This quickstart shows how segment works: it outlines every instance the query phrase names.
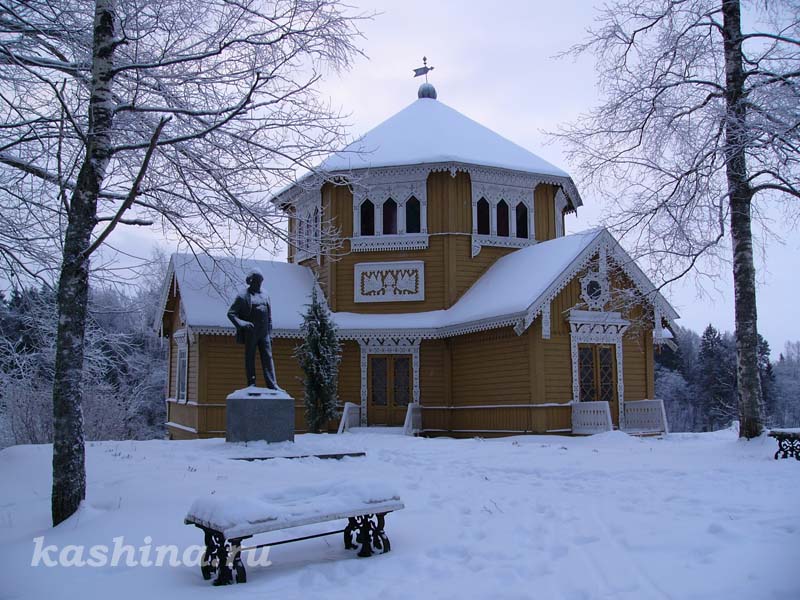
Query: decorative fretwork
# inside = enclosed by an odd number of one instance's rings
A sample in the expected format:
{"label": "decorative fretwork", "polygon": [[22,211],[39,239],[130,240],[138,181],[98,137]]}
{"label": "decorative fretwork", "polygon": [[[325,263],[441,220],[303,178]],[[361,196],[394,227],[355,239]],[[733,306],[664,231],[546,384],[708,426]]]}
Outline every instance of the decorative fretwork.
{"label": "decorative fretwork", "polygon": [[405,261],[403,262],[371,263],[359,263],[355,265],[355,302],[362,302],[419,301],[424,300],[424,261]]}
{"label": "decorative fretwork", "polygon": [[344,545],[346,549],[359,549],[358,557],[368,557],[375,553],[385,553],[391,551],[391,544],[385,533],[385,513],[380,514],[349,517],[347,526],[344,531]]}
{"label": "decorative fretwork", "polygon": [[580,280],[581,290],[581,297],[584,302],[590,309],[597,310],[602,310],[609,302],[611,297],[608,277],[601,272],[597,271],[590,271]]}

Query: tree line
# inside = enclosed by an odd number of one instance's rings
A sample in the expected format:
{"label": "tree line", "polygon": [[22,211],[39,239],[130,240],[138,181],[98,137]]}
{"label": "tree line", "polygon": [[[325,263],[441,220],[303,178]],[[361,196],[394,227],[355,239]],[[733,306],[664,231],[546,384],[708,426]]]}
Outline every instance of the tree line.
{"label": "tree line", "polygon": [[[689,329],[677,327],[675,331],[675,349],[664,346],[655,354],[655,385],[657,397],[663,399],[671,431],[710,431],[728,427],[739,415],[736,367],[736,343],[734,335],[728,332],[721,332],[709,324],[701,335]],[[762,401],[761,405],[762,421],[767,427],[800,426],[800,342],[788,342],[776,361],[771,361],[771,350],[767,341],[759,334],[758,359]]]}
{"label": "tree line", "polygon": [[[157,287],[149,285],[135,292],[132,297],[112,289],[96,289],[90,295],[82,382],[84,423],[88,440],[163,438],[165,417],[164,395],[166,346],[162,344],[152,326],[156,304]],[[58,317],[56,294],[52,289],[42,287],[13,290],[7,295],[0,292],[0,447],[13,444],[48,443],[53,441],[53,395]]]}

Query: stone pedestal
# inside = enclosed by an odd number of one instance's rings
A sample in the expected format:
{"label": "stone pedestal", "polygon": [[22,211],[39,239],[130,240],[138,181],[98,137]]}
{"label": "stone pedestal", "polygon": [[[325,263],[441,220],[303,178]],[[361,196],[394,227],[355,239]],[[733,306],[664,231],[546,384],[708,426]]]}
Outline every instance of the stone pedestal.
{"label": "stone pedestal", "polygon": [[234,392],[227,397],[226,406],[226,442],[243,442],[263,440],[269,442],[294,441],[295,413],[294,399],[284,391],[251,386]]}

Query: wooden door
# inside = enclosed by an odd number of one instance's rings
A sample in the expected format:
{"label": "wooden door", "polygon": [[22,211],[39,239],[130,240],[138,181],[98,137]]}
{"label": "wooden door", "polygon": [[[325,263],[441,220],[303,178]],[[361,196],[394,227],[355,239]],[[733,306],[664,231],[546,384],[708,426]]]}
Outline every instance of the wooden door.
{"label": "wooden door", "polygon": [[411,355],[370,355],[368,362],[368,395],[367,420],[369,425],[403,426],[408,404],[412,401],[412,362]]}
{"label": "wooden door", "polygon": [[591,345],[579,345],[578,350],[580,401],[607,401],[610,407],[612,420],[615,426],[618,426],[618,405],[617,382],[616,349],[614,345],[589,344]]}

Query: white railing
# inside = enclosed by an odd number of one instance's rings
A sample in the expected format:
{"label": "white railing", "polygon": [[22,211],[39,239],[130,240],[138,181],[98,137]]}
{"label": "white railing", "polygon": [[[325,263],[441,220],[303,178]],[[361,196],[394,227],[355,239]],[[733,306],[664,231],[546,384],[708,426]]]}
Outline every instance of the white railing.
{"label": "white railing", "polygon": [[647,400],[624,402],[625,420],[625,431],[629,433],[668,433],[668,426],[663,401],[659,399]]}
{"label": "white railing", "polygon": [[579,435],[588,435],[612,430],[613,426],[609,404],[607,401],[593,401],[589,402],[572,402],[572,433]]}
{"label": "white railing", "polygon": [[343,433],[351,428],[360,426],[360,406],[350,402],[346,402],[342,414],[338,431],[339,434]]}
{"label": "white railing", "polygon": [[421,408],[419,404],[415,403],[410,403],[408,406],[403,428],[404,435],[415,435],[420,432],[422,427]]}

